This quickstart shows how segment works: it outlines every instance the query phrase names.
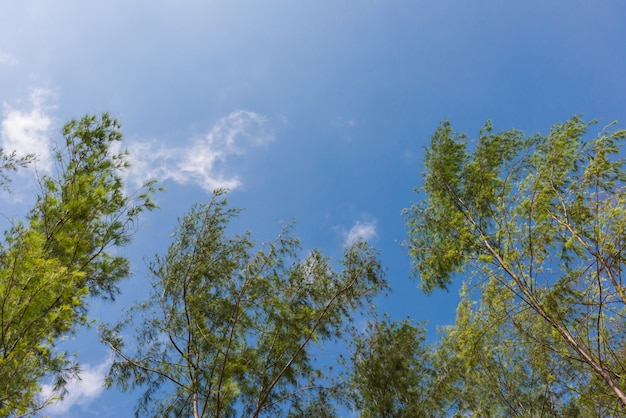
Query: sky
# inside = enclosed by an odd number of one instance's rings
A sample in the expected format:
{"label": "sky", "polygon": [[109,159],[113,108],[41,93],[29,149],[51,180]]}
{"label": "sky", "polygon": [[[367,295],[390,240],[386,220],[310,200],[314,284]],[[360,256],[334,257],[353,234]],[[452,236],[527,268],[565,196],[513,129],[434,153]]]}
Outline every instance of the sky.
{"label": "sky", "polygon": [[[90,313],[96,325],[71,337],[62,347],[77,354],[83,369],[80,382],[70,385],[68,399],[44,411],[51,416],[84,417],[130,416],[137,394],[102,390],[101,383],[112,358],[95,333],[98,322],[115,320],[123,310],[147,292],[146,260],[166,249],[177,220],[196,202],[208,201],[212,188],[228,187],[230,205],[245,209],[232,227],[251,231],[259,240],[269,240],[279,232],[281,221],[296,220],[295,232],[305,249],[319,248],[327,255],[338,258],[345,243],[362,237],[378,248],[393,291],[377,300],[378,310],[394,317],[428,321],[429,339],[436,338],[436,327],[453,323],[458,296],[455,290],[424,295],[410,277],[410,260],[402,244],[407,235],[401,211],[419,199],[413,189],[421,184],[423,150],[441,120],[449,119],[455,129],[475,137],[481,125],[490,118],[496,130],[520,129],[529,134],[548,131],[551,125],[577,114],[605,125],[617,119],[626,127],[626,3],[620,0],[589,1],[569,0],[510,2],[498,1],[338,0],[296,1],[220,0],[92,1],[0,0],[0,145],[6,151],[38,153],[37,172],[51,170],[50,145],[60,139],[60,128],[70,119],[107,111],[121,121],[133,165],[127,179],[130,187],[155,176],[167,189],[155,197],[161,209],[144,217],[131,245],[124,249],[132,263],[134,276],[122,284],[122,293],[115,303],[92,301]],[[4,218],[19,219],[33,199],[33,172],[26,170],[15,177],[12,195],[2,194],[0,211]]]}

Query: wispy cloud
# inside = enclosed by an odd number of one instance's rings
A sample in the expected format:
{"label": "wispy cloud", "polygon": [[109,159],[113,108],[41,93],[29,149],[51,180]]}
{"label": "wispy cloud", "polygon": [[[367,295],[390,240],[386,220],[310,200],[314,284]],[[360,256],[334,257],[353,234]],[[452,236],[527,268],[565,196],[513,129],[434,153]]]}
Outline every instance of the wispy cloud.
{"label": "wispy cloud", "polygon": [[351,128],[356,126],[357,125],[357,121],[355,120],[357,119],[340,117],[338,120],[338,124],[340,125],[338,126]]}
{"label": "wispy cloud", "polygon": [[344,228],[339,228],[344,236],[345,245],[349,246],[357,242],[362,241],[369,241],[377,237],[376,223],[377,224],[376,220],[367,216],[362,220],[356,221],[354,225],[348,230]]}
{"label": "wispy cloud", "polygon": [[338,117],[335,123],[335,125],[339,128],[344,132],[343,139],[347,141],[352,141],[353,137],[354,129],[357,125],[357,120],[353,118]]}
{"label": "wispy cloud", "polygon": [[0,127],[0,144],[6,153],[15,152],[20,156],[31,154],[36,154],[38,170],[49,171],[52,165],[51,154],[50,132],[53,124],[53,120],[49,113],[54,107],[47,104],[52,93],[45,89],[34,89],[29,97],[27,109],[16,108],[4,102],[3,118]]}
{"label": "wispy cloud", "polygon": [[161,180],[172,180],[181,184],[192,182],[209,191],[219,188],[235,189],[241,185],[241,179],[229,170],[228,163],[247,152],[251,148],[269,143],[275,138],[264,117],[251,111],[237,110],[222,118],[205,134],[192,139],[189,145],[178,147],[167,147],[154,141],[133,143],[129,147],[132,165],[130,176],[139,183],[154,178]]}
{"label": "wispy cloud", "polygon": [[2,51],[0,51],[0,65],[5,65],[12,66],[17,64],[18,62],[17,58],[16,58],[10,53]]}
{"label": "wispy cloud", "polygon": [[[46,407],[43,411],[46,415],[55,416],[65,416],[70,409],[75,405],[87,405],[92,401],[101,395],[104,389],[104,380],[113,361],[113,357],[111,355],[101,364],[94,366],[87,364],[83,365],[80,374],[80,378],[71,380],[66,387],[67,393],[63,399],[52,404]],[[54,395],[53,386],[45,384],[42,386],[41,395],[42,399],[51,399]]]}

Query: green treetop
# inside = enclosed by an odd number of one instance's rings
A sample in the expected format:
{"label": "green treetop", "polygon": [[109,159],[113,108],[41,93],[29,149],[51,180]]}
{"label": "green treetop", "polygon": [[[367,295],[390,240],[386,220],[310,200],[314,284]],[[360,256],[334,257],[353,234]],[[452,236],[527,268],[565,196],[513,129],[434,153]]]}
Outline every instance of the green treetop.
{"label": "green treetop", "polygon": [[[150,182],[136,196],[130,197],[124,191],[123,172],[128,166],[125,153],[114,153],[111,147],[122,139],[119,123],[104,113],[100,118],[89,116],[69,122],[63,129],[65,143],[56,150],[56,165],[54,174],[41,177],[36,203],[24,222],[19,222],[5,233],[5,240],[0,249],[0,415],[18,415],[30,413],[52,400],[39,400],[41,378],[56,376],[55,396],[63,396],[62,388],[68,377],[77,373],[77,368],[64,353],[55,349],[55,341],[75,331],[77,326],[86,323],[88,296],[115,297],[118,281],[128,275],[128,260],[111,250],[127,243],[140,214],[155,207],[150,197],[155,187]],[[4,168],[13,168],[12,164],[5,164]]]}
{"label": "green treetop", "polygon": [[[553,410],[563,407],[584,411],[596,408],[594,413],[622,415],[626,412],[625,312],[626,290],[623,283],[626,237],[626,172],[619,154],[626,131],[605,128],[594,137],[588,132],[591,125],[576,117],[563,123],[555,124],[547,135],[525,136],[517,130],[494,133],[490,122],[483,127],[476,142],[470,142],[465,135],[454,132],[449,122],[442,122],[425,153],[425,185],[418,191],[426,197],[407,211],[411,255],[423,289],[447,288],[458,273],[469,272],[466,289],[473,295],[463,302],[469,306],[459,311],[456,327],[447,332],[457,356],[463,356],[470,366],[475,359],[484,360],[479,370],[502,370],[491,377],[501,392],[506,373],[518,374],[517,385],[533,379],[533,390],[553,397],[547,404]],[[471,348],[495,344],[487,351]],[[522,399],[517,386],[513,399]],[[524,401],[514,407],[524,411]],[[524,365],[512,364],[526,358]],[[479,303],[475,310],[470,303]]]}
{"label": "green treetop", "polygon": [[[323,400],[331,389],[314,357],[315,345],[341,337],[354,312],[364,307],[386,287],[380,264],[374,251],[361,241],[346,249],[338,271],[317,249],[302,258],[298,241],[286,227],[273,242],[259,246],[246,234],[228,236],[227,225],[238,212],[228,207],[221,191],[217,190],[209,203],[194,206],[177,228],[172,243],[164,256],[157,256],[151,266],[153,291],[149,299],[130,310],[126,320],[109,329],[102,329],[102,338],[117,355],[109,376],[109,384],[117,384],[123,391],[140,387],[143,393],[137,405],[136,416],[191,416],[232,417],[239,413],[249,417],[286,415],[291,410],[296,417],[302,410],[312,410],[303,403],[315,396]],[[135,326],[135,333],[123,338],[127,326]]]}

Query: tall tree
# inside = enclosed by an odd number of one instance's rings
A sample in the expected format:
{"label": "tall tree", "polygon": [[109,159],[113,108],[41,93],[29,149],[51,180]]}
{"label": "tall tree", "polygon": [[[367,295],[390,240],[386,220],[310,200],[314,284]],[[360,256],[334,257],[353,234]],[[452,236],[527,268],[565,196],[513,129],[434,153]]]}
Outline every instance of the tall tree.
{"label": "tall tree", "polygon": [[[232,417],[239,411],[246,416],[274,416],[292,409],[295,414],[308,408],[299,404],[309,398],[311,393],[326,390],[322,372],[314,358],[314,346],[340,337],[355,310],[362,308],[386,287],[381,267],[374,251],[362,242],[347,248],[341,261],[342,268],[339,272],[319,251],[313,251],[301,259],[298,241],[287,226],[273,242],[258,247],[248,234],[228,236],[227,225],[238,212],[228,207],[222,191],[218,190],[208,204],[196,205],[180,223],[166,255],[157,257],[151,266],[153,293],[147,301],[132,308],[126,320],[109,329],[102,329],[102,338],[118,356],[110,371],[108,384],[116,384],[123,390],[141,387],[144,392],[136,408],[136,416],[193,416]],[[126,326],[136,326],[129,349],[125,347],[122,337]]]}
{"label": "tall tree", "polygon": [[89,116],[69,122],[63,129],[65,143],[56,150],[56,170],[54,175],[43,176],[40,181],[40,193],[25,222],[17,222],[5,235],[5,240],[0,250],[0,416],[27,414],[42,405],[38,397],[42,377],[56,375],[56,395],[62,396],[62,389],[67,378],[79,369],[65,354],[54,349],[56,340],[75,331],[77,326],[85,324],[89,296],[114,297],[117,292],[116,283],[128,274],[128,260],[112,250],[127,243],[140,213],[155,207],[150,197],[155,185],[149,182],[134,198],[125,194],[122,174],[128,164],[125,154],[112,152],[112,146],[122,139],[119,123],[104,113],[100,118]]}
{"label": "tall tree", "polygon": [[467,137],[453,131],[449,122],[443,122],[433,136],[425,157],[424,199],[407,211],[411,253],[422,288],[428,292],[438,288],[447,288],[457,272],[470,271],[477,279],[473,298],[489,309],[485,295],[493,294],[491,304],[510,299],[502,313],[508,319],[501,324],[519,323],[525,325],[541,322],[549,328],[530,339],[522,336],[523,328],[512,331],[519,349],[540,350],[547,359],[552,356],[583,373],[581,379],[569,383],[567,397],[579,404],[597,404],[617,415],[626,413],[626,364],[623,359],[626,346],[626,329],[624,321],[626,293],[622,280],[626,239],[626,174],[619,153],[626,131],[607,128],[588,140],[589,124],[575,117],[563,123],[555,124],[547,135],[525,136],[517,130],[494,133],[489,122],[482,128],[478,140],[469,147]]}
{"label": "tall tree", "polygon": [[[532,416],[575,417],[582,413],[574,397],[570,396],[570,387],[585,387],[587,372],[576,363],[563,361],[559,354],[547,347],[556,347],[555,340],[551,327],[544,321],[538,321],[530,309],[519,306],[511,295],[503,295],[501,290],[493,282],[482,289],[483,293],[480,304],[470,299],[471,293],[465,288],[461,291],[462,299],[457,310],[456,324],[441,329],[442,336],[432,357],[433,368],[438,371],[436,392],[448,411],[454,411],[460,416],[495,417],[499,416],[526,417]],[[610,411],[585,413],[581,416],[610,416]],[[511,309],[519,309],[514,315]]]}
{"label": "tall tree", "polygon": [[8,172],[13,172],[29,164],[33,160],[35,156],[31,154],[19,157],[18,156],[16,151],[7,154],[0,146],[0,188],[6,191],[11,191],[9,186],[11,179]]}
{"label": "tall tree", "polygon": [[434,393],[436,373],[431,364],[431,350],[424,344],[425,330],[407,320],[398,322],[385,319],[369,322],[364,332],[356,334],[353,339],[350,358],[347,363],[349,395],[355,410],[359,411],[362,417],[417,417],[440,416],[435,414],[438,409],[438,396]]}

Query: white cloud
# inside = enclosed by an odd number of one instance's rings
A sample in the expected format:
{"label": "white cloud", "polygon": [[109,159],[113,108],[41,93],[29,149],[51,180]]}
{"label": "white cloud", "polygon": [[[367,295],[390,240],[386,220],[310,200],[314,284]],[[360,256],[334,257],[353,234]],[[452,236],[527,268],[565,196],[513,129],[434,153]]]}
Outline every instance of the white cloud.
{"label": "white cloud", "polygon": [[0,51],[0,65],[4,65],[11,66],[16,65],[18,62],[17,58],[16,58],[10,53]]}
{"label": "white cloud", "polygon": [[349,142],[353,140],[352,134],[354,129],[357,125],[357,120],[353,118],[338,117],[335,123],[336,126],[340,128],[343,133],[343,139]]}
{"label": "white cloud", "polygon": [[[79,374],[80,379],[73,379],[66,385],[67,393],[63,399],[47,406],[43,411],[45,414],[53,416],[64,416],[75,405],[87,405],[96,398],[100,396],[104,389],[104,379],[113,361],[113,357],[109,356],[104,362],[93,367],[88,364],[83,365]],[[53,387],[50,385],[42,385],[41,395],[42,399],[50,399],[54,396]]]}
{"label": "white cloud", "polygon": [[355,127],[357,124],[357,120],[353,118],[348,118],[341,116],[339,117],[338,117],[336,121],[336,125],[340,127],[349,128]]}
{"label": "white cloud", "polygon": [[37,165],[40,170],[47,171],[52,167],[50,131],[54,120],[47,112],[54,108],[46,104],[52,92],[45,89],[34,89],[29,98],[30,105],[28,110],[17,109],[5,103],[3,117],[0,127],[0,144],[7,154],[15,150],[19,157],[28,154],[35,154],[38,161]]}
{"label": "white cloud", "polygon": [[346,245],[351,245],[359,241],[369,241],[377,237],[376,224],[376,220],[367,219],[367,220],[357,221],[350,230],[344,233]]}
{"label": "white cloud", "polygon": [[250,148],[271,142],[275,138],[267,126],[265,118],[258,114],[250,111],[238,110],[220,119],[211,129],[208,133],[193,139],[191,145],[176,148],[160,145],[154,141],[131,144],[129,148],[132,165],[131,175],[139,184],[154,177],[162,181],[169,179],[181,184],[193,182],[209,192],[217,188],[235,189],[241,185],[241,181],[236,174],[229,172],[227,165],[233,158],[245,154]]}

